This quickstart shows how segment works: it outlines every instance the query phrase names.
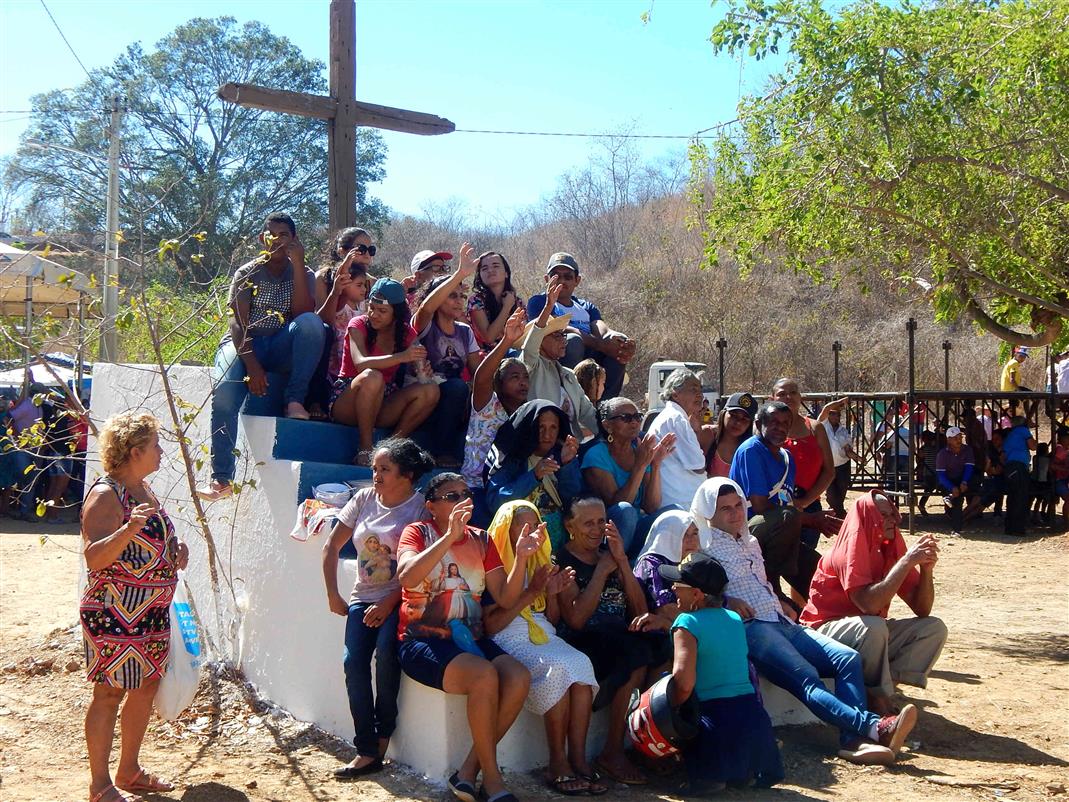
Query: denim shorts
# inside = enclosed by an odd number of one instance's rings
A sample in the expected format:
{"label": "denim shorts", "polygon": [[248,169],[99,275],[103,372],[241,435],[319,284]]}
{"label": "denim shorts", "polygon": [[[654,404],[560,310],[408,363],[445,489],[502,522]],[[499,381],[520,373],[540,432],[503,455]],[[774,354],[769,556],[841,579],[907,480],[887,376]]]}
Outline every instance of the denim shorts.
{"label": "denim shorts", "polygon": [[[402,640],[398,648],[398,656],[401,667],[405,674],[420,683],[439,690],[443,689],[444,674],[450,662],[466,652],[450,639],[440,638]],[[487,660],[492,661],[507,653],[488,637],[475,641]]]}

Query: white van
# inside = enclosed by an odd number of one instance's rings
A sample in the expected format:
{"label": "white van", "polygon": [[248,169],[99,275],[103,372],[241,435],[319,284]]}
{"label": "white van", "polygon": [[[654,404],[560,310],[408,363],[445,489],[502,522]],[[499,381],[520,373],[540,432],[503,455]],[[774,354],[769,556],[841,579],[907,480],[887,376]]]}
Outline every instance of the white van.
{"label": "white van", "polygon": [[[686,368],[697,374],[702,381],[703,394],[709,402],[710,407],[715,413],[719,396],[718,390],[711,385],[704,375],[707,366],[702,363],[663,360],[655,362],[649,368],[647,395],[646,400],[648,413],[655,414],[665,406],[660,397],[660,393],[669,375],[678,368]],[[647,420],[651,420],[653,416],[647,416]]]}

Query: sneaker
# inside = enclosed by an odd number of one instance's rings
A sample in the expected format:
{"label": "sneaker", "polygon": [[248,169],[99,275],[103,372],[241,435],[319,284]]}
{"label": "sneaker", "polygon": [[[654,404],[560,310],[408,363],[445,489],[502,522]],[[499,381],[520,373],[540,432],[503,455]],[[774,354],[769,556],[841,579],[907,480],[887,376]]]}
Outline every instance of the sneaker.
{"label": "sneaker", "polygon": [[209,501],[215,501],[231,496],[233,491],[232,484],[213,481],[208,486],[201,486],[196,489],[197,494],[202,500]]}
{"label": "sneaker", "polygon": [[880,719],[877,729],[879,744],[888,748],[895,754],[900,750],[909,734],[915,725],[917,718],[917,708],[911,704],[907,704],[901,710],[897,716],[887,716]]}
{"label": "sneaker", "polygon": [[895,753],[888,748],[884,746],[867,741],[858,741],[857,743],[839,750],[838,757],[852,763],[859,765],[892,765],[895,761]]}

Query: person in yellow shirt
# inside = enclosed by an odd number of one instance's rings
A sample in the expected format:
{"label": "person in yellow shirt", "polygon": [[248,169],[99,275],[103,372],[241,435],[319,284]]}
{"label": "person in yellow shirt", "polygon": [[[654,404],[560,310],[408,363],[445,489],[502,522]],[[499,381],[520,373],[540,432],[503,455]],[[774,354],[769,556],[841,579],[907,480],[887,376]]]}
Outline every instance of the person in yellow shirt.
{"label": "person in yellow shirt", "polygon": [[1002,392],[1030,391],[1028,388],[1021,385],[1021,378],[1020,365],[1028,358],[1029,350],[1026,346],[1020,346],[1015,349],[1012,358],[1007,362],[1002,371],[1001,376],[1001,384],[1000,388]]}

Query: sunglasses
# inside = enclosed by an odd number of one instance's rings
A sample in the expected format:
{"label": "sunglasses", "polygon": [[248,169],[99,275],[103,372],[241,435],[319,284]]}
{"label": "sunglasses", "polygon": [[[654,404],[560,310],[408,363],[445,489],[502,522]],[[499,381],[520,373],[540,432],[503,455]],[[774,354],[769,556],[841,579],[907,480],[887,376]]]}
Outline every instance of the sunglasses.
{"label": "sunglasses", "polygon": [[445,264],[441,264],[439,265],[427,265],[418,268],[416,272],[420,272],[431,271],[437,274],[444,274],[449,272],[449,266]]}
{"label": "sunglasses", "polygon": [[455,503],[472,498],[473,496],[471,489],[466,489],[462,491],[453,491],[428,498],[428,501],[439,501],[443,500]]}
{"label": "sunglasses", "polygon": [[373,257],[377,254],[377,249],[375,245],[367,246],[363,244],[355,244],[351,250],[355,250],[358,254],[362,255],[366,254]]}
{"label": "sunglasses", "polygon": [[621,420],[628,423],[632,423],[639,422],[642,418],[642,413],[627,413],[611,416],[605,419],[606,421],[617,420]]}

